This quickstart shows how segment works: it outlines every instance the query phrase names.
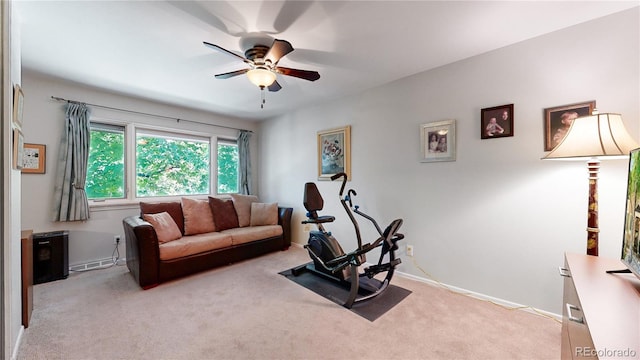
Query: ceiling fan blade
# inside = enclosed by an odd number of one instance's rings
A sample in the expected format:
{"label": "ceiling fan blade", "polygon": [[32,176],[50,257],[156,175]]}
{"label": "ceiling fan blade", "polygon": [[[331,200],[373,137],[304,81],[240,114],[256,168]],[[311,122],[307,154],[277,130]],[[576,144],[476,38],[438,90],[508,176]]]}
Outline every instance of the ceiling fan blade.
{"label": "ceiling fan blade", "polygon": [[248,69],[240,69],[242,70],[238,70],[230,72],[220,74],[216,74],[215,77],[219,79],[225,79],[240,75],[244,74],[250,70]]}
{"label": "ceiling fan blade", "polygon": [[206,42],[203,42],[204,45],[216,50],[233,56],[238,58],[242,61],[248,64],[252,64],[253,63],[249,60],[239,55],[221,47],[217,45]]}
{"label": "ceiling fan blade", "polygon": [[276,81],[274,81],[269,87],[268,85],[268,90],[271,92],[276,92],[280,90],[282,88],[280,84]]}
{"label": "ceiling fan blade", "polygon": [[294,69],[283,67],[276,67],[275,70],[277,73],[285,75],[292,76],[307,80],[312,81],[318,80],[320,78],[320,74],[318,72],[305,70]]}
{"label": "ceiling fan blade", "polygon": [[275,64],[284,56],[294,50],[291,44],[287,41],[283,40],[275,39],[271,47],[265,56],[265,63],[268,59],[273,64]]}

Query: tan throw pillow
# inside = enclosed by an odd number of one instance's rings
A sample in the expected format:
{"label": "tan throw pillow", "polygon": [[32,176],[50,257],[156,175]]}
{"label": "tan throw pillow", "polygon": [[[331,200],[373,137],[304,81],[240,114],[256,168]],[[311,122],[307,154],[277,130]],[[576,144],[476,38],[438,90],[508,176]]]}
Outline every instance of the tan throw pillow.
{"label": "tan throw pillow", "polygon": [[154,214],[164,212],[166,211],[173,219],[183,235],[184,233],[184,219],[181,204],[179,201],[173,201],[169,202],[151,203],[144,202],[140,202],[141,215],[144,214]]}
{"label": "tan throw pillow", "polygon": [[230,194],[232,198],[235,209],[238,217],[239,227],[245,227],[250,225],[251,207],[251,203],[258,202],[258,197],[253,195]]}
{"label": "tan throw pillow", "polygon": [[229,229],[238,228],[238,217],[237,217],[234,205],[231,199],[221,199],[213,197],[209,197],[209,203],[214,219],[217,231],[221,231]]}
{"label": "tan throw pillow", "polygon": [[143,219],[148,222],[152,225],[156,233],[159,243],[164,243],[175,240],[180,239],[182,236],[180,230],[171,216],[166,212],[160,212],[162,213],[150,214],[143,214]]}
{"label": "tan throw pillow", "polygon": [[184,216],[184,221],[185,235],[192,235],[212,232],[216,231],[215,225],[211,209],[207,200],[192,199],[186,198],[181,198],[182,205],[182,209]]}
{"label": "tan throw pillow", "polygon": [[278,203],[259,203],[255,202],[251,204],[251,211],[250,226],[271,225],[278,225]]}

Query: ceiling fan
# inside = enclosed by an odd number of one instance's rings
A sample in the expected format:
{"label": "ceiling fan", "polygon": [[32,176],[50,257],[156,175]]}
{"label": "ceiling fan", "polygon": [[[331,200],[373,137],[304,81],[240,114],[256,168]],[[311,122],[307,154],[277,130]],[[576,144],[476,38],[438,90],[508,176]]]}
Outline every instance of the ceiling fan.
{"label": "ceiling fan", "polygon": [[[277,81],[277,74],[291,76],[311,81],[319,80],[320,75],[317,71],[301,70],[278,66],[279,60],[286,55],[294,50],[291,44],[285,40],[275,39],[270,47],[262,45],[256,45],[245,51],[245,58],[235,53],[214,44],[203,42],[203,44],[211,48],[233,56],[248,64],[249,68],[234,71],[215,75],[217,79],[226,79],[246,73],[250,81],[264,91],[265,88],[272,92],[278,92],[282,87]],[[263,92],[262,107],[265,101]]]}

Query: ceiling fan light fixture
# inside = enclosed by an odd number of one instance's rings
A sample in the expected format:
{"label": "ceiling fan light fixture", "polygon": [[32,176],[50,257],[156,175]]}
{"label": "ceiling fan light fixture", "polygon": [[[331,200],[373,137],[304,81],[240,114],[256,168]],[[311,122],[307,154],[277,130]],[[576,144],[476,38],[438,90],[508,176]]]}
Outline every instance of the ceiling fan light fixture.
{"label": "ceiling fan light fixture", "polygon": [[267,87],[274,83],[276,79],[276,74],[268,69],[258,67],[253,69],[252,69],[247,72],[247,76],[252,83],[260,88]]}

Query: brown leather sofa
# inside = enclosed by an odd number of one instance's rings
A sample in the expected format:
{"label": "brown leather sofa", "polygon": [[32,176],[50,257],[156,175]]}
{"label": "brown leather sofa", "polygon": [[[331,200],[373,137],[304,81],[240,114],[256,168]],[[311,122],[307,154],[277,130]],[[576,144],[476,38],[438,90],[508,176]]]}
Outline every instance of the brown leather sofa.
{"label": "brown leather sofa", "polygon": [[[145,290],[167,281],[216,267],[226,265],[275,251],[288,249],[291,243],[291,219],[293,208],[277,207],[278,216],[277,225],[282,228],[281,232],[274,224],[269,227],[246,225],[220,231],[215,233],[195,235],[185,235],[184,220],[180,201],[148,204],[145,212],[145,204],[141,202],[141,216],[130,216],[123,219],[123,223],[126,241],[126,256],[128,268],[138,284]],[[212,236],[217,238],[224,237],[229,238],[224,245],[197,253],[190,253],[185,256],[173,256],[163,259],[161,248],[165,244],[158,241],[158,237],[154,228],[151,223],[143,219],[143,213],[157,213],[165,210],[175,221],[182,233],[182,237],[170,245],[180,246],[180,242],[188,242],[194,240],[202,242],[202,237]],[[260,230],[264,228],[270,231]]]}

